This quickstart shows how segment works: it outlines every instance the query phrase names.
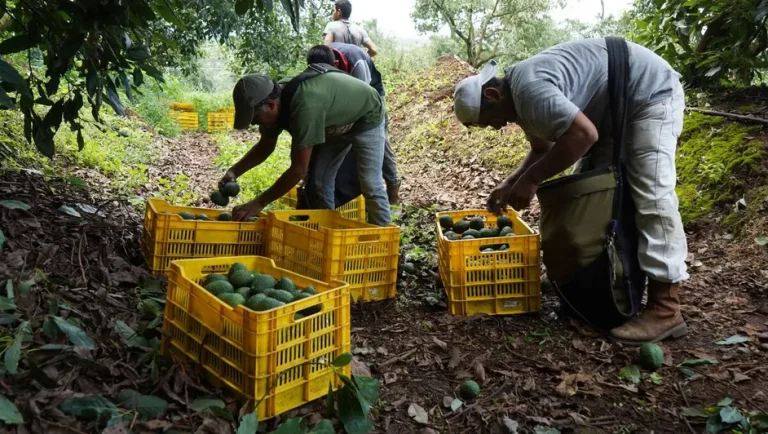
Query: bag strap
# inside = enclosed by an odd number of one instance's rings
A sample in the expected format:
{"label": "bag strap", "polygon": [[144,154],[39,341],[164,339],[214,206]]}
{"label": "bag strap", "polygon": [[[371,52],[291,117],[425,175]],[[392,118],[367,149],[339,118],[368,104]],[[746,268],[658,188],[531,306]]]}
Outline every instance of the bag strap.
{"label": "bag strap", "polygon": [[333,72],[344,72],[330,65],[324,64],[310,64],[307,69],[300,74],[289,81],[282,90],[280,100],[280,112],[278,120],[278,124],[281,129],[286,130],[289,125],[291,110],[291,103],[301,84],[306,81],[326,73]]}
{"label": "bag strap", "polygon": [[621,37],[605,37],[608,56],[608,85],[612,123],[614,147],[613,152],[613,164],[616,169],[617,177],[617,190],[614,198],[613,217],[610,235],[615,235],[623,201],[623,187],[624,179],[622,159],[622,150],[626,125],[629,76],[629,52],[627,42]]}

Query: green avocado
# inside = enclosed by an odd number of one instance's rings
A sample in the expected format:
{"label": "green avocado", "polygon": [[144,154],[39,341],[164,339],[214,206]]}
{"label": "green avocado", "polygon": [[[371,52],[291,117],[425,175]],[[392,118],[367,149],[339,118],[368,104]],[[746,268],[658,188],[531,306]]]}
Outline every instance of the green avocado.
{"label": "green avocado", "polygon": [[235,294],[240,294],[243,298],[247,300],[250,297],[251,293],[251,288],[249,287],[241,287],[235,290]]}
{"label": "green avocado", "polygon": [[232,221],[233,217],[231,213],[227,212],[222,212],[218,217],[218,221]]}
{"label": "green avocado", "polygon": [[498,237],[500,232],[498,229],[488,228],[483,228],[480,232],[480,237],[483,238]]}
{"label": "green avocado", "polygon": [[236,197],[240,192],[240,186],[235,182],[227,182],[220,190],[220,191],[224,196],[229,197]]}
{"label": "green avocado", "polygon": [[470,235],[466,235],[461,238],[461,240],[472,240],[477,239],[474,236]]}
{"label": "green avocado", "polygon": [[266,290],[274,288],[276,281],[272,276],[262,274],[254,278],[252,285],[252,289],[262,292]]}
{"label": "green avocado", "polygon": [[449,229],[453,227],[454,225],[453,219],[448,215],[444,215],[439,218],[439,220],[440,226],[445,229]]}
{"label": "green avocado", "polygon": [[510,226],[510,228],[513,226],[511,218],[505,215],[503,215],[497,218],[497,226],[500,230]]}
{"label": "green avocado", "polygon": [[196,216],[194,214],[187,212],[182,212],[178,214],[182,219],[187,220],[195,220]]}
{"label": "green avocado", "polygon": [[308,286],[303,289],[304,294],[305,293],[307,293],[312,295],[316,295],[317,293],[316,289],[315,288],[311,286]]}
{"label": "green avocado", "polygon": [[512,235],[513,236],[515,235],[512,227],[507,226],[503,228],[502,228],[499,233],[499,236],[508,236]]}
{"label": "green avocado", "polygon": [[473,229],[471,229],[464,232],[463,237],[464,238],[467,236],[471,236],[474,238],[481,238],[481,232],[477,230]]}
{"label": "green avocado", "polygon": [[458,235],[454,232],[453,231],[449,231],[443,234],[443,236],[448,240],[454,241],[459,239]]}
{"label": "green avocado", "polygon": [[216,296],[223,293],[234,293],[234,287],[228,281],[218,280],[219,281],[214,281],[205,286],[205,289],[212,294]]}
{"label": "green avocado", "polygon": [[288,291],[294,290],[297,288],[296,287],[292,280],[286,277],[284,277],[277,281],[275,285],[275,289],[280,289]]}
{"label": "green avocado", "polygon": [[201,214],[203,213],[196,215],[196,220],[207,221],[211,220],[210,219],[206,214]]}
{"label": "green avocado", "polygon": [[466,231],[470,229],[470,223],[466,221],[458,221],[453,227],[453,231],[458,234],[462,234]]}
{"label": "green avocado", "polygon": [[264,293],[269,297],[275,299],[287,304],[292,302],[294,297],[290,292],[283,290],[275,289]]}
{"label": "green avocado", "polygon": [[237,262],[231,266],[228,272],[228,275],[231,279],[231,276],[235,273],[239,271],[248,271],[248,269],[244,264]]}
{"label": "green avocado", "polygon": [[219,191],[216,191],[211,193],[210,198],[213,203],[219,206],[223,207],[228,205],[229,203],[229,198]]}
{"label": "green avocado", "polygon": [[210,273],[212,274],[207,275],[205,281],[206,285],[212,282],[217,281],[228,281],[228,277],[221,274],[214,273]]}
{"label": "green avocado", "polygon": [[640,347],[640,362],[642,366],[649,370],[654,371],[662,367],[664,360],[664,351],[660,346],[654,343],[647,343]]}
{"label": "green avocado", "polygon": [[249,271],[245,270],[238,270],[231,274],[229,278],[230,282],[233,286],[237,288],[244,287],[250,287],[253,281],[253,276]]}
{"label": "green avocado", "polygon": [[480,392],[480,387],[477,382],[471,380],[467,380],[460,386],[459,393],[460,397],[466,400],[470,400],[475,399],[479,396]]}
{"label": "green avocado", "polygon": [[485,224],[484,220],[480,217],[474,217],[470,222],[470,228],[478,231],[482,230],[485,226]]}
{"label": "green avocado", "polygon": [[242,295],[235,293],[220,293],[217,297],[231,307],[236,307],[236,306],[245,304],[245,299]]}
{"label": "green avocado", "polygon": [[264,294],[258,294],[251,296],[246,302],[246,306],[250,309],[256,311],[257,309],[256,310],[257,303],[261,300],[265,299],[268,297]]}
{"label": "green avocado", "polygon": [[257,311],[266,311],[280,307],[285,305],[285,303],[275,299],[266,296],[256,302],[252,310]]}

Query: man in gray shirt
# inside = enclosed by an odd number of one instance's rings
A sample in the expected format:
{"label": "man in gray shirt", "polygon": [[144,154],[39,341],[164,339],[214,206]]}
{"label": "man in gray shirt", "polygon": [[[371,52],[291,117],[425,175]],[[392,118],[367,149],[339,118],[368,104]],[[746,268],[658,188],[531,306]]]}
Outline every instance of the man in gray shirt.
{"label": "man in gray shirt", "polygon": [[[613,150],[608,82],[608,58],[605,39],[595,39],[563,43],[508,68],[503,79],[496,77],[496,64],[493,60],[476,76],[470,77],[457,84],[454,106],[455,115],[465,125],[491,126],[500,129],[508,123],[517,123],[526,134],[532,148],[519,168],[494,190],[488,200],[488,210],[498,213],[508,205],[518,210],[528,207],[542,182],[566,170],[577,163],[579,171],[610,166]],[[647,306],[641,315],[611,332],[615,338],[630,343],[650,342],[685,335],[687,327],[680,313],[678,292],[681,282],[689,278],[686,267],[687,245],[675,191],[676,180],[675,153],[683,122],[684,96],[678,75],[666,61],[642,46],[629,43],[629,61],[628,117],[623,154],[633,201],[637,210],[636,219],[639,236],[639,262],[649,278]]]}
{"label": "man in gray shirt", "polygon": [[324,30],[324,44],[328,45],[334,42],[349,44],[366,47],[370,56],[374,57],[379,51],[364,29],[358,25],[350,22],[349,20],[352,10],[352,6],[349,0],[338,0],[335,4],[335,8],[333,16],[333,21],[327,24]]}

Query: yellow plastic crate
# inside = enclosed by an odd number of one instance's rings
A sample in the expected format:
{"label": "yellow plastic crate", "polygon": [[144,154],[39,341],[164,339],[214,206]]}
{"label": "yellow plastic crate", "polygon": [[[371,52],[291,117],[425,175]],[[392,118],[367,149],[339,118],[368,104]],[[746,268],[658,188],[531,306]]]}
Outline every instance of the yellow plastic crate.
{"label": "yellow plastic crate", "polygon": [[178,111],[186,112],[190,112],[194,111],[194,104],[175,102],[171,102],[170,106],[171,110]]}
{"label": "yellow plastic crate", "polygon": [[301,210],[297,211],[274,211],[267,214],[267,254],[281,267],[322,281],[341,280],[350,284],[350,293],[355,301],[381,300],[395,297],[399,254],[400,228],[396,226],[380,227],[344,218],[339,212],[328,210]]}
{"label": "yellow plastic crate", "polygon": [[229,130],[234,128],[234,112],[212,112],[207,114],[207,129],[208,133],[210,133]]}
{"label": "yellow plastic crate", "polygon": [[[364,195],[361,195],[344,205],[335,209],[343,216],[343,217],[364,223],[367,219]],[[298,205],[298,186],[295,186],[289,193],[278,200],[279,203],[291,209],[296,209]]]}
{"label": "yellow plastic crate", "polygon": [[229,112],[234,113],[235,111],[235,107],[233,106],[230,106],[226,107],[222,107],[217,109],[216,111],[219,112]]}
{"label": "yellow plastic crate", "polygon": [[[453,315],[468,316],[477,314],[500,315],[517,314],[537,311],[541,308],[540,247],[540,236],[524,223],[514,211],[507,212],[513,223],[513,229],[516,236],[487,238],[462,241],[450,241],[443,236],[439,221],[440,216],[449,215],[456,222],[468,216],[484,216],[486,227],[497,228],[497,217],[484,210],[468,210],[437,213],[436,225],[439,271],[447,296],[450,311]],[[482,253],[483,248],[501,244],[509,245],[508,251]]]}
{"label": "yellow plastic crate", "polygon": [[[215,386],[224,386],[254,402],[259,399],[268,391],[266,398],[257,409],[260,420],[270,418],[303,405],[313,400],[326,396],[330,382],[336,390],[342,384],[328,364],[341,354],[350,351],[351,331],[349,286],[342,282],[323,283],[276,267],[273,261],[266,258],[249,256],[209,259],[173,261],[169,275],[163,330],[162,352],[200,366]],[[300,287],[314,286],[318,295],[265,312],[255,312],[244,306],[230,307],[200,286],[206,275],[214,272],[224,273],[236,262],[241,262],[251,270],[271,275],[276,278],[288,277]],[[295,312],[317,305],[322,307],[322,311],[295,321]],[[350,364],[342,369],[345,375],[350,376]]]}
{"label": "yellow plastic crate", "polygon": [[194,112],[178,111],[171,110],[169,113],[169,117],[177,121],[183,129],[193,130],[198,128],[198,113]]}
{"label": "yellow plastic crate", "polygon": [[[142,250],[149,269],[154,273],[163,273],[168,270],[172,261],[182,259],[222,257],[244,255],[263,255],[265,251],[264,244],[264,233],[266,225],[266,219],[262,217],[255,222],[221,222],[215,220],[226,210],[173,206],[161,199],[149,199],[146,206],[142,244]],[[212,221],[184,220],[178,214],[185,211],[195,214],[206,213]]]}

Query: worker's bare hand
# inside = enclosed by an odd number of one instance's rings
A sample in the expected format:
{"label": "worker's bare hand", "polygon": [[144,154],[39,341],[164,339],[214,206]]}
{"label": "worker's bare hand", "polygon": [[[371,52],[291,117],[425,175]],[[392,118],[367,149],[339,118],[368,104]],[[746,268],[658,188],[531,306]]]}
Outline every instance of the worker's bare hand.
{"label": "worker's bare hand", "polygon": [[230,168],[225,174],[219,182],[219,188],[221,189],[227,183],[236,181],[236,177],[233,171]]}
{"label": "worker's bare hand", "polygon": [[486,206],[488,211],[498,216],[504,213],[508,204],[508,198],[513,186],[510,180],[506,180],[494,189],[487,200]]}
{"label": "worker's bare hand", "polygon": [[519,178],[510,191],[507,202],[511,207],[518,211],[522,210],[529,207],[538,189],[538,184],[530,180],[527,176],[524,175]]}
{"label": "worker's bare hand", "polygon": [[257,200],[252,201],[247,203],[236,207],[233,210],[233,221],[247,221],[251,217],[258,217],[262,210],[263,210],[264,206],[261,202]]}

